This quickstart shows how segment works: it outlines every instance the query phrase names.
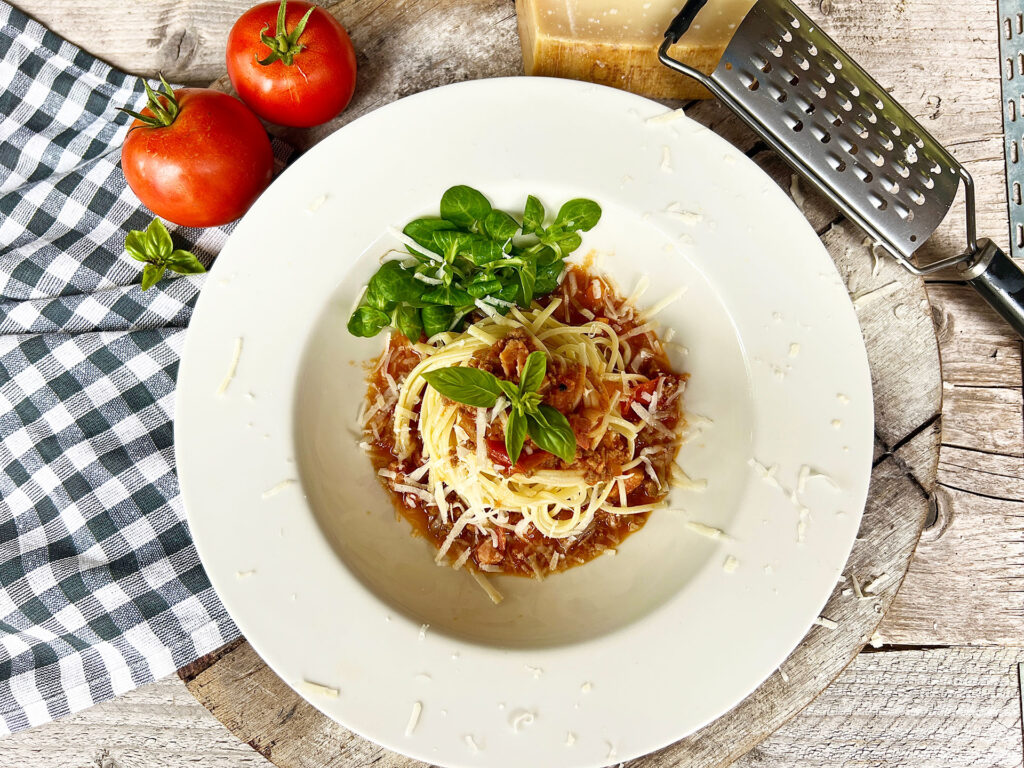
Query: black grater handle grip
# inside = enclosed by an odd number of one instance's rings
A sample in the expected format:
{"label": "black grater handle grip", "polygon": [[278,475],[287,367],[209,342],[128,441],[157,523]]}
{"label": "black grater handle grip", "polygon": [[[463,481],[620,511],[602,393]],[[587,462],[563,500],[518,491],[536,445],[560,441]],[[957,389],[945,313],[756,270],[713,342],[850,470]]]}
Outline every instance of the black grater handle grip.
{"label": "black grater handle grip", "polygon": [[665,33],[665,37],[669,39],[672,44],[675,44],[690,27],[698,13],[706,4],[708,0],[687,0],[680,11],[672,21]]}
{"label": "black grater handle grip", "polygon": [[982,296],[1014,329],[1018,335],[1024,337],[1024,270],[996,245],[992,241],[985,239],[979,241],[978,256],[964,268],[963,276]]}

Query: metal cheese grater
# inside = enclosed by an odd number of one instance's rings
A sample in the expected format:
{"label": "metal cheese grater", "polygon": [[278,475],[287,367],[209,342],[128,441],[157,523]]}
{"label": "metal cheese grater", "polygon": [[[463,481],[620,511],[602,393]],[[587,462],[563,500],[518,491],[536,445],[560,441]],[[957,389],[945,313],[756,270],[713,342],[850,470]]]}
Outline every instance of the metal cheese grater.
{"label": "metal cheese grater", "polygon": [[[708,0],[688,0],[667,30],[658,55],[663,64],[698,80],[776,150],[791,166],[912,273],[924,275],[955,264],[964,278],[1024,337],[1024,272],[990,240],[976,238],[974,182],[964,167],[805,14],[789,0],[758,0],[741,23],[710,77],[671,57],[668,50],[688,29]],[[923,268],[910,260],[946,217],[962,185],[966,199],[965,246],[962,252]]]}

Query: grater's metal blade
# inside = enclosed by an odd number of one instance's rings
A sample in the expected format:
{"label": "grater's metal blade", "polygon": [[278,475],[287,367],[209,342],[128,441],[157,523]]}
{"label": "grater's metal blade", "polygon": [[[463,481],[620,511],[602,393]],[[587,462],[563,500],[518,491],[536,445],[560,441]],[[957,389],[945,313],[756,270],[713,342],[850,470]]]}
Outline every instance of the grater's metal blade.
{"label": "grater's metal blade", "polygon": [[930,237],[949,212],[963,180],[970,196],[973,192],[968,175],[950,153],[803,12],[788,0],[758,0],[739,26],[713,74],[704,83],[725,101],[799,171],[810,178],[838,207],[908,266],[910,257]]}
{"label": "grater's metal blade", "polygon": [[[710,77],[669,54],[709,0],[686,0],[666,32],[657,56],[664,65],[698,80],[775,149],[799,173],[912,272],[923,275],[953,266],[1024,339],[1024,269],[989,239],[977,239],[974,183],[969,173],[924,128],[790,0],[758,0],[740,25]],[[1024,164],[1024,137],[1012,131],[1024,106],[1024,96],[1008,87],[1015,70],[1024,81],[1024,0],[1000,0],[1004,49],[1006,109],[1010,191],[1014,221],[1021,224],[1023,180],[1015,175]],[[966,247],[962,252],[919,268],[910,258],[927,241],[949,212],[962,184],[965,198]],[[1024,250],[1024,227],[1015,225],[1015,246]],[[1013,56],[1008,46],[1016,43]]]}
{"label": "grater's metal blade", "polygon": [[1010,242],[1013,256],[1019,258],[1024,257],[1024,205],[1021,200],[1024,187],[1024,111],[1024,0],[998,0],[1000,27],[999,43],[1002,69],[1003,121],[1005,144],[1006,178],[1010,226]]}

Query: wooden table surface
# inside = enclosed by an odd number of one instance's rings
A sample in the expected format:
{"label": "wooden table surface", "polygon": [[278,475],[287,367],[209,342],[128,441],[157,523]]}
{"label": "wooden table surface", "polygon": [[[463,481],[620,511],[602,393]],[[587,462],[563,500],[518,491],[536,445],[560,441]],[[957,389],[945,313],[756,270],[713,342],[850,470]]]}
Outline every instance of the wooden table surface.
{"label": "wooden table surface", "polygon": [[[1007,767],[1023,765],[1021,671],[1024,655],[1024,422],[1021,341],[968,289],[940,274],[927,285],[944,368],[940,461],[933,519],[925,532],[901,590],[880,629],[885,645],[861,654],[832,686],[795,718],[736,764],[740,766],[905,766],[909,768]],[[995,0],[898,0],[798,0],[974,173],[979,189],[981,231],[1005,246],[1007,234]],[[270,765],[261,755],[229,733],[174,676],[63,721],[0,741],[0,768],[201,766],[211,768]],[[15,4],[60,34],[127,71],[148,75],[161,70],[170,80],[206,84],[223,73],[223,43],[228,27],[250,0],[15,0]]]}

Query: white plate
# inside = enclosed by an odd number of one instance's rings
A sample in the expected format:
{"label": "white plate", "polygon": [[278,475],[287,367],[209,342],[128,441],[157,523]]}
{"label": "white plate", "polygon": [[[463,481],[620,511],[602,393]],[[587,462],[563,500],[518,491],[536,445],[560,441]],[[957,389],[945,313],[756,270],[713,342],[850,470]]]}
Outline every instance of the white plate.
{"label": "white plate", "polygon": [[[221,255],[198,304],[184,350],[177,401],[176,450],[189,522],[209,577],[242,631],[271,668],[331,718],[390,749],[444,766],[597,766],[627,760],[675,741],[723,714],[756,688],[797,645],[827,599],[848,556],[867,494],[872,446],[872,398],[866,355],[854,311],[827,251],[787,196],[743,154],[689,118],[651,122],[665,107],[625,92],[565,80],[513,78],[460,83],[407,98],[362,117],[319,144],[278,179],[240,223]],[[433,566],[429,547],[398,520],[357,446],[355,418],[364,390],[362,362],[379,353],[383,339],[354,340],[343,327],[354,300],[392,240],[386,232],[418,215],[436,213],[441,191],[458,182],[478,187],[498,206],[519,212],[530,192],[552,208],[577,195],[599,200],[605,214],[579,250],[603,253],[602,267],[628,293],[643,273],[652,279],[642,303],[653,303],[684,285],[688,293],[660,316],[689,352],[675,361],[692,376],[684,408],[712,422],[682,449],[681,462],[693,477],[709,481],[706,493],[678,492],[617,554],[539,583],[511,577],[493,579],[507,600],[495,608],[466,574]],[[778,485],[794,490],[805,464],[835,480],[811,477],[795,503]],[[243,351],[225,395],[217,395],[240,337]],[[730,539],[713,540],[694,532],[688,520],[721,529]],[[423,710],[413,735],[404,735],[415,701]],[[777,483],[763,479],[751,460],[776,468]],[[802,544],[797,539],[802,505],[809,510]],[[338,690],[336,698],[302,680]]]}

